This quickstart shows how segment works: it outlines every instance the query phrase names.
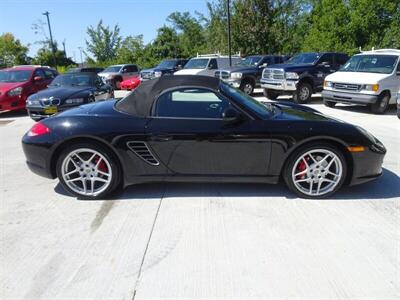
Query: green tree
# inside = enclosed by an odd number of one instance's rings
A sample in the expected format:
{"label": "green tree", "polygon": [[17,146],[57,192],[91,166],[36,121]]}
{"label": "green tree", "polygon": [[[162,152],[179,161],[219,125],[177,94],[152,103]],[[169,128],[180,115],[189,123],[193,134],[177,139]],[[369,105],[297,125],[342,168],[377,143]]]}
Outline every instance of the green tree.
{"label": "green tree", "polygon": [[9,66],[21,64],[26,64],[28,59],[27,57],[28,47],[21,44],[19,40],[15,38],[13,34],[9,33],[3,33],[0,37],[0,67],[4,67]]}
{"label": "green tree", "polygon": [[[54,64],[53,56],[53,52],[52,51],[49,43],[49,45],[45,45],[37,51],[37,53],[33,59],[32,62],[35,64],[43,65],[47,65],[49,66]],[[57,65],[58,66],[67,66],[76,65],[76,63],[70,58],[66,57],[64,51],[58,49],[57,44],[58,43],[54,42],[55,54]]]}
{"label": "green tree", "polygon": [[157,60],[161,60],[165,58],[176,58],[181,57],[184,51],[180,44],[180,39],[175,29],[165,26],[162,27],[157,30],[157,35],[152,44],[151,51],[153,57]]}
{"label": "green tree", "polygon": [[116,24],[112,30],[109,26],[104,26],[102,20],[100,20],[96,27],[89,26],[87,29],[87,33],[89,38],[86,42],[88,52],[92,54],[98,62],[103,62],[110,61],[116,59],[118,50],[119,50],[122,38],[119,33],[121,29]]}
{"label": "green tree", "polygon": [[116,54],[118,63],[138,63],[143,55],[144,46],[143,39],[143,35],[139,35],[137,36],[128,36],[124,39],[122,40],[120,48],[118,49]]}

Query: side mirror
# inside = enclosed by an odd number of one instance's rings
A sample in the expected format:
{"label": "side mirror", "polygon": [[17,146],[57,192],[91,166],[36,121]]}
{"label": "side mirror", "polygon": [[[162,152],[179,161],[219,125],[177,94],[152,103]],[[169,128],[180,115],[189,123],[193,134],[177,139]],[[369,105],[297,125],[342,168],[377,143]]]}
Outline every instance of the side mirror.
{"label": "side mirror", "polygon": [[40,76],[35,76],[33,80],[36,82],[42,81],[44,79]]}
{"label": "side mirror", "polygon": [[223,121],[227,123],[235,123],[241,120],[242,120],[242,116],[236,109],[229,107],[227,108],[226,108],[222,114]]}
{"label": "side mirror", "polygon": [[268,63],[265,63],[261,65],[260,64],[259,68],[264,68],[268,66]]}
{"label": "side mirror", "polygon": [[321,63],[318,65],[323,66],[329,68],[330,66],[329,62],[325,62],[327,61]]}

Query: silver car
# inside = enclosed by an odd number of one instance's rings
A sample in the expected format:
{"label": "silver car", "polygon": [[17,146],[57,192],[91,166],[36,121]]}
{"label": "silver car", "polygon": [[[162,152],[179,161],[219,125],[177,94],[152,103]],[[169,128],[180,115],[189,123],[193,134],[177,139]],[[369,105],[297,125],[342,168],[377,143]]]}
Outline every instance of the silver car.
{"label": "silver car", "polygon": [[114,89],[118,89],[119,87],[120,82],[130,77],[137,75],[139,75],[140,70],[138,66],[133,64],[123,64],[119,65],[113,65],[108,67],[103,71],[98,74],[102,79],[105,83],[110,84]]}

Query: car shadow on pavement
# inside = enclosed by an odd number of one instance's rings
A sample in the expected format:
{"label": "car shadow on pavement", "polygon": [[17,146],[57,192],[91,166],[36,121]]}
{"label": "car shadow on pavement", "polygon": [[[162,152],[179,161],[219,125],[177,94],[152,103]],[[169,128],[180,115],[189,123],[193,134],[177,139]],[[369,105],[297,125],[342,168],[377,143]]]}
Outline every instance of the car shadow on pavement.
{"label": "car shadow on pavement", "polygon": [[[350,112],[358,113],[373,114],[368,106],[358,105],[344,105],[338,104],[340,105],[336,105],[333,109],[337,109]],[[397,115],[397,113],[396,106],[393,104],[391,104],[386,111],[382,116],[392,116]]]}
{"label": "car shadow on pavement", "polygon": [[[255,183],[164,183],[150,183],[133,185],[126,188],[117,194],[109,198],[111,200],[136,200],[180,197],[266,197],[282,197],[287,199],[298,200],[295,194],[289,191],[284,183],[280,183],[276,185]],[[378,200],[400,198],[400,179],[398,175],[389,170],[384,169],[381,177],[371,182],[360,185],[348,187],[344,187],[331,198],[324,201],[335,200]],[[60,183],[54,189],[56,193],[72,197],[62,187]]]}
{"label": "car shadow on pavement", "polygon": [[0,115],[0,119],[11,118],[17,118],[29,116],[28,115],[26,110],[17,110],[15,111],[9,111],[1,112]]}

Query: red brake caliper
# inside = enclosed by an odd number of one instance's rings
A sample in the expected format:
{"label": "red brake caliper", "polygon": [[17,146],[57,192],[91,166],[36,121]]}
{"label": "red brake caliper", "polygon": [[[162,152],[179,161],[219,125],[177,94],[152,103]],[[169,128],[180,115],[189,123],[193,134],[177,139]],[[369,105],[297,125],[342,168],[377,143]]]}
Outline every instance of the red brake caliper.
{"label": "red brake caliper", "polygon": [[[298,173],[305,171],[303,170],[306,170],[306,162],[305,164],[304,160],[302,160],[298,163],[296,171]],[[307,174],[302,174],[297,176],[300,177],[296,179],[304,179],[306,175]]]}
{"label": "red brake caliper", "polygon": [[[104,161],[105,160],[101,160],[99,164],[98,169],[99,170],[103,172],[107,173],[108,169],[107,171],[107,167]],[[95,161],[96,165],[98,162],[98,161],[102,158],[98,157],[97,157]]]}

